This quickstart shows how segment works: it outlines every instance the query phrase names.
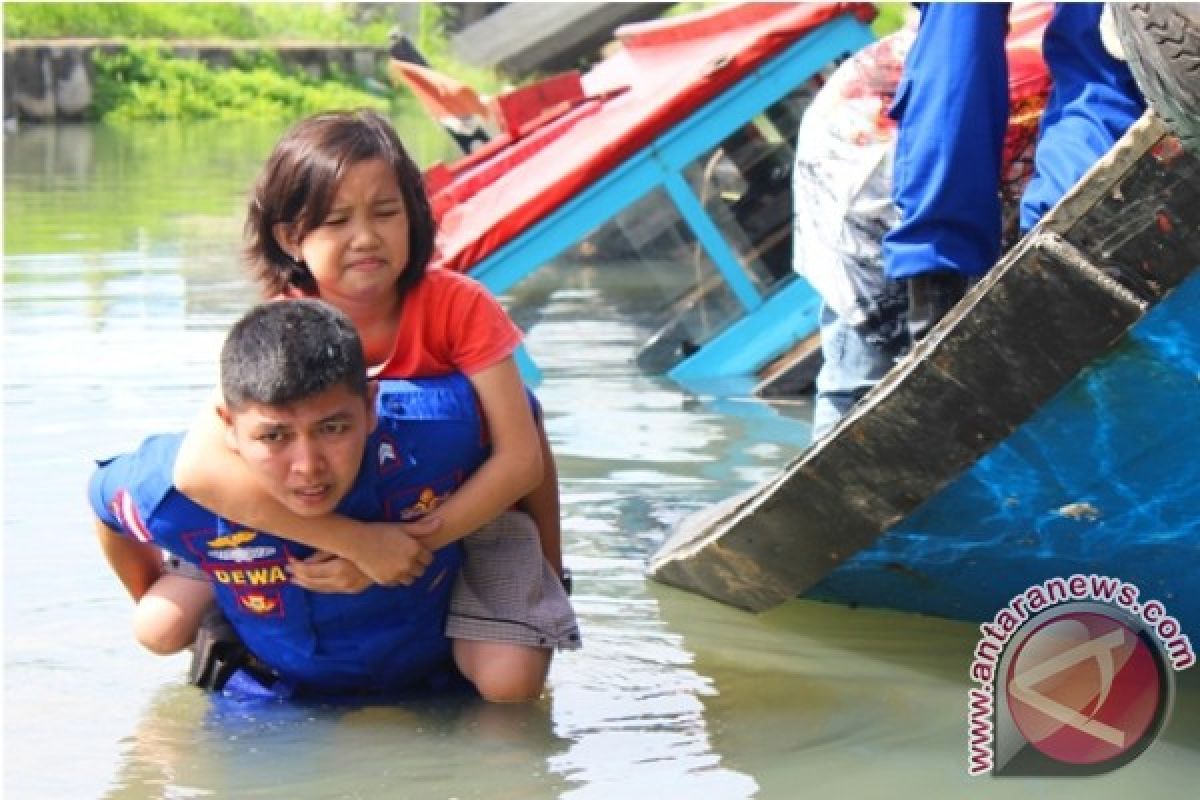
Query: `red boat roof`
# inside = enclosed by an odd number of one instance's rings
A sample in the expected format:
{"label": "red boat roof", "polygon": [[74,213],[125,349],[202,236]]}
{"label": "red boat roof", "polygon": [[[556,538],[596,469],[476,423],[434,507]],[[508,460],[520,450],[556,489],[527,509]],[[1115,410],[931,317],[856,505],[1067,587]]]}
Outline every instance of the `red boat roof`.
{"label": "red boat roof", "polygon": [[439,227],[434,264],[465,272],[613,169],[711,98],[809,32],[838,17],[851,14],[868,23],[876,13],[871,3],[749,3],[718,7],[688,16],[623,26],[615,32],[622,48],[581,78],[585,97],[548,109],[540,124],[530,125],[447,167],[440,165],[430,170],[431,198]]}

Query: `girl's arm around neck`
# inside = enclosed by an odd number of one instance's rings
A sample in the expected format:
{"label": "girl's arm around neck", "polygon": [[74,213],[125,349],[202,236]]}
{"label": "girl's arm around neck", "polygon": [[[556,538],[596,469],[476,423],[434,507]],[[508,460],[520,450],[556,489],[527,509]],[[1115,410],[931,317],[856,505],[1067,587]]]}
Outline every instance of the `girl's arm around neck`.
{"label": "girl's arm around neck", "polygon": [[539,437],[522,380],[514,360],[510,357],[469,377],[478,395],[490,437],[492,450],[490,457],[433,514],[442,523],[436,531],[420,540],[428,547],[435,550],[476,530],[497,517],[538,486],[542,479],[544,467]]}

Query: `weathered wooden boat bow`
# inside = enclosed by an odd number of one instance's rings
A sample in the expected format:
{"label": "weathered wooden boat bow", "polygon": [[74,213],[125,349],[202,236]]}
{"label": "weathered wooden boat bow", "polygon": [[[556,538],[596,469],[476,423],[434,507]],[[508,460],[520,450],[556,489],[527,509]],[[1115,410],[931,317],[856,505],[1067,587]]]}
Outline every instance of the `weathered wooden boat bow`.
{"label": "weathered wooden boat bow", "polygon": [[[765,610],[808,591],[903,520],[1007,438],[1092,363],[1112,352],[1146,313],[1188,279],[1200,262],[1200,164],[1150,111],[1084,179],[828,437],[809,448],[772,480],[683,521],[649,563],[652,578],[751,611]],[[983,607],[917,602],[897,605],[974,618]],[[910,577],[910,585],[920,585],[920,575]]]}

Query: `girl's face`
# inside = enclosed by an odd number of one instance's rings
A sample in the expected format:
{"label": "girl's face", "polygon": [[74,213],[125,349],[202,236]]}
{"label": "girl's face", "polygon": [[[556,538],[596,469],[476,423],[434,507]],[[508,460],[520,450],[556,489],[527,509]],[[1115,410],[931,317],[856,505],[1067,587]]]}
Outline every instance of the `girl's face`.
{"label": "girl's face", "polygon": [[305,262],[314,277],[323,298],[337,305],[338,298],[358,302],[395,302],[396,282],[407,266],[409,254],[409,226],[406,207],[395,175],[389,164],[381,159],[370,159],[349,167],[338,186],[330,211],[322,223],[296,242],[285,225],[277,225],[275,233],[280,244],[294,257]]}

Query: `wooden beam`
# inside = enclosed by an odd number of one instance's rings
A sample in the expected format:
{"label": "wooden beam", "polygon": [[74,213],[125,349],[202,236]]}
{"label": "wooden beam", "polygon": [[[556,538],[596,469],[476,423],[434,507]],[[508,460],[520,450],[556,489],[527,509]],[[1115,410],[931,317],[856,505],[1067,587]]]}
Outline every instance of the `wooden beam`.
{"label": "wooden beam", "polygon": [[512,75],[558,71],[576,67],[581,59],[596,54],[602,46],[612,39],[613,31],[622,24],[656,18],[670,6],[656,3],[540,3],[518,2],[505,5],[452,37],[451,46],[456,56],[469,63],[498,68]]}

